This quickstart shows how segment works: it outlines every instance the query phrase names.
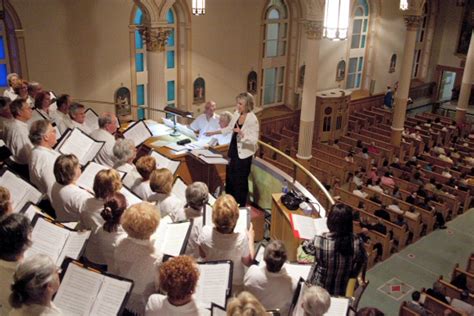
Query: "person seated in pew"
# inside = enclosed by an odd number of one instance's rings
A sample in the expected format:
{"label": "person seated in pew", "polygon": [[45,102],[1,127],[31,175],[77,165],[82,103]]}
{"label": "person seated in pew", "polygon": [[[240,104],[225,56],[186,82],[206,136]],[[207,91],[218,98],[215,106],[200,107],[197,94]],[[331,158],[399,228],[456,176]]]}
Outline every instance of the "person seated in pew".
{"label": "person seated in pew", "polygon": [[337,148],[335,149],[340,149],[340,147],[338,143],[339,143],[339,140],[337,139],[335,140],[334,141],[332,145],[332,147]]}
{"label": "person seated in pew", "polygon": [[436,187],[436,179],[433,177],[431,177],[428,183],[424,184],[424,188],[429,191],[434,191]]}
{"label": "person seated in pew", "polygon": [[402,196],[399,186],[395,185],[393,188],[392,193],[392,197],[395,199],[400,199],[401,201],[402,197]]}
{"label": "person seated in pew", "polygon": [[150,176],[150,188],[153,193],[148,199],[149,202],[156,204],[160,212],[161,217],[164,217],[169,214],[171,218],[180,212],[184,207],[183,202],[175,196],[172,192],[173,180],[173,176],[170,170],[166,168],[160,168],[153,171]]}
{"label": "person seated in pew", "polygon": [[253,315],[265,315],[266,311],[262,304],[258,300],[258,299],[254,297],[251,293],[244,291],[237,296],[231,299],[227,305],[227,315],[230,316]]}
{"label": "person seated in pew", "polygon": [[399,158],[397,157],[395,157],[390,165],[390,167],[398,169],[400,169],[401,165],[400,164]]}
{"label": "person seated in pew", "polygon": [[0,186],[0,218],[7,215],[12,213],[13,212],[11,195],[8,189],[2,186]]}
{"label": "person seated in pew", "polygon": [[367,182],[367,187],[372,190],[377,192],[383,194],[385,193],[383,189],[380,185],[381,183],[381,179],[377,179],[375,182],[375,184],[372,184],[372,181],[369,182],[370,178]]}
{"label": "person seated in pew", "polygon": [[[304,311],[304,316],[322,316],[328,311],[331,304],[331,298],[328,292],[324,288],[317,286],[311,286],[308,290],[304,292],[301,304]],[[294,313],[293,312],[293,316],[301,316]]]}
{"label": "person seated in pew", "polygon": [[450,153],[445,154],[447,155],[443,154],[441,154],[438,156],[438,160],[439,159],[445,162],[452,163],[453,163],[453,161],[450,156]]}
{"label": "person seated in pew", "polygon": [[452,178],[452,174],[450,172],[449,168],[446,168],[442,171],[441,176],[442,176],[449,179]]}
{"label": "person seated in pew", "polygon": [[385,314],[380,310],[376,308],[372,307],[364,307],[357,311],[356,316],[384,316]]}
{"label": "person seated in pew", "polygon": [[345,161],[350,163],[354,163],[354,156],[352,152],[349,152],[345,157],[344,159]]}
{"label": "person seated in pew", "polygon": [[422,138],[419,130],[416,129],[416,128],[420,126],[417,126],[419,125],[415,126],[415,130],[414,132],[410,133],[409,138],[413,139],[417,141],[422,141]]}
{"label": "person seated in pew", "polygon": [[395,185],[395,181],[393,180],[393,176],[389,171],[385,172],[384,176],[381,177],[381,184],[384,185],[391,187],[394,187]]}
{"label": "person seated in pew", "polygon": [[82,205],[80,212],[80,220],[79,224],[81,229],[91,230],[93,233],[104,224],[104,220],[101,215],[106,199],[113,194],[121,190],[122,186],[119,173],[113,169],[106,169],[98,172],[95,177],[93,186],[94,196],[87,199]]}
{"label": "person seated in pew", "polygon": [[155,292],[155,287],[160,287],[159,280],[153,281],[153,277],[156,273],[162,263],[163,255],[155,246],[151,237],[158,227],[160,223],[160,217],[154,206],[147,202],[143,202],[130,206],[124,213],[121,220],[122,226],[128,236],[120,240],[114,251],[114,258],[109,269],[110,272],[119,276],[130,279],[134,281],[134,286],[129,298],[125,307],[126,312],[132,313],[136,315],[144,315],[146,305],[150,296]]}
{"label": "person seated in pew", "polygon": [[391,217],[389,211],[388,213],[387,208],[385,204],[381,204],[381,208],[376,210],[375,210],[373,214],[378,217],[388,221],[391,221]]}
{"label": "person seated in pew", "polygon": [[460,159],[461,157],[461,156],[457,149],[453,148],[451,151],[451,157],[456,159]]}
{"label": "person seated in pew", "polygon": [[463,273],[460,273],[453,277],[450,283],[452,285],[458,288],[459,289],[469,291],[467,284],[467,275]]}
{"label": "person seated in pew", "polygon": [[413,192],[405,199],[405,203],[406,201],[407,203],[415,205],[417,203],[417,199],[418,195],[417,192]]}
{"label": "person seated in pew", "polygon": [[359,185],[355,188],[357,189],[354,189],[352,193],[355,195],[365,199],[368,195],[369,194],[363,191],[363,187]]}
{"label": "person seated in pew", "polygon": [[206,310],[200,307],[194,296],[199,278],[199,270],[194,260],[188,256],[178,256],[171,259],[162,264],[157,272],[159,281],[156,287],[161,289],[167,295],[158,294],[154,294],[149,297],[145,310],[145,316],[164,315],[181,315],[198,316],[207,315]]}
{"label": "person seated in pew", "polygon": [[380,198],[376,195],[374,195],[368,199],[373,202],[378,204],[382,204],[382,202]]}
{"label": "person seated in pew", "polygon": [[424,185],[424,182],[422,178],[421,177],[421,173],[417,171],[416,171],[413,176],[411,180],[412,183],[419,185]]}
{"label": "person seated in pew", "polygon": [[440,283],[436,281],[435,283],[434,281],[433,287],[426,290],[426,294],[431,296],[444,303],[449,305],[450,304],[449,301],[450,300],[445,294],[445,290],[443,286]]}
{"label": "person seated in pew", "polygon": [[71,124],[66,127],[69,128],[78,128],[87,134],[89,134],[93,131],[85,124],[85,113],[86,109],[85,106],[79,103],[72,103],[69,109],[69,115],[71,120],[67,123]]}
{"label": "person seated in pew", "polygon": [[363,179],[362,181],[363,175],[364,174],[360,171],[356,171],[354,177],[353,175],[352,182],[357,186],[362,186],[363,184]]}
{"label": "person seated in pew", "polygon": [[363,149],[364,147],[362,142],[359,138],[359,140],[357,140],[356,147],[357,148]]}
{"label": "person seated in pew", "polygon": [[60,133],[63,134],[72,123],[69,114],[69,108],[72,102],[70,95],[64,94],[63,94],[56,100],[57,110],[52,113],[52,115]]}
{"label": "person seated in pew", "polygon": [[365,147],[363,147],[361,152],[359,152],[358,156],[362,157],[364,159],[368,159],[370,158],[368,153],[368,149]]}
{"label": "person seated in pew", "polygon": [[373,166],[370,170],[368,175],[368,179],[370,179],[372,183],[373,182],[377,181],[379,179],[377,167]]}
{"label": "person seated in pew", "polygon": [[433,170],[433,164],[431,163],[429,163],[425,165],[424,170],[432,172]]}
{"label": "person seated in pew", "polygon": [[429,119],[424,123],[423,124],[424,127],[431,128],[432,124],[432,120],[430,119]]}
{"label": "person seated in pew", "polygon": [[135,165],[137,170],[141,177],[135,181],[131,188],[132,191],[136,194],[142,199],[147,201],[153,193],[150,187],[150,176],[153,171],[156,170],[156,160],[151,156],[141,156],[137,161]]}
{"label": "person seated in pew", "polygon": [[177,212],[169,213],[174,222],[190,220],[192,224],[192,229],[188,239],[188,242],[185,254],[192,256],[197,259],[200,256],[199,251],[198,238],[202,232],[203,224],[203,216],[209,196],[208,186],[202,182],[195,182],[187,186],[185,193],[186,197],[186,203],[183,208],[179,208]]}
{"label": "person seated in pew", "polygon": [[13,119],[13,117],[10,110],[10,105],[11,101],[8,97],[0,96],[0,139],[4,139],[4,131],[6,127]]}
{"label": "person seated in pew", "polygon": [[104,224],[92,233],[86,245],[84,256],[91,262],[100,266],[105,270],[112,265],[115,248],[120,241],[128,235],[120,224],[122,215],[127,207],[127,201],[124,195],[120,192],[116,192],[105,199],[103,209],[100,214],[104,221]]}
{"label": "person seated in pew", "polygon": [[191,129],[198,133],[198,138],[204,138],[208,137],[205,134],[206,132],[218,130],[220,129],[219,124],[219,116],[215,113],[216,107],[216,103],[213,101],[209,101],[205,104],[204,113],[195,118],[193,122],[189,125]]}
{"label": "person seated in pew", "polygon": [[13,277],[13,282],[11,286],[10,302],[13,308],[9,315],[14,316],[46,315],[51,316],[57,316],[64,315],[58,307],[56,307],[52,300],[53,297],[59,288],[60,280],[57,267],[50,257],[44,254],[36,254],[27,258],[21,263],[18,266]]}
{"label": "person seated in pew", "polygon": [[115,144],[115,133],[119,127],[118,119],[114,114],[110,113],[105,113],[99,116],[98,121],[99,128],[91,132],[90,136],[97,141],[101,141],[105,142],[103,146],[97,155],[94,161],[104,166],[113,167],[115,162],[114,159],[113,149]]}
{"label": "person seated in pew", "polygon": [[234,229],[237,223],[239,215],[239,210],[238,205],[234,198],[228,194],[224,194],[217,199],[213,207],[212,220],[215,226],[204,226],[198,240],[200,256],[207,261],[218,260],[232,260],[234,264],[233,277],[233,291],[238,292],[243,288],[244,265],[248,267],[252,264],[255,255],[254,244],[255,233],[251,224],[249,229],[246,233],[234,232]]}
{"label": "person seated in pew", "polygon": [[463,290],[460,295],[460,299],[454,298],[451,301],[451,306],[455,309],[461,312],[466,313],[466,315],[470,316],[474,316],[474,306],[468,303],[469,297],[469,293],[467,290]]}
{"label": "person seated in pew", "polygon": [[399,202],[395,199],[393,199],[392,202],[392,204],[388,205],[386,209],[390,210],[398,214],[402,214],[404,212],[400,209],[399,204]]}
{"label": "person seated in pew", "polygon": [[407,222],[404,217],[405,213],[404,211],[402,214],[398,214],[396,217],[396,219],[393,223],[401,227],[405,228],[405,230],[408,230],[408,226]]}
{"label": "person seated in pew", "polygon": [[136,157],[136,148],[133,141],[129,139],[118,139],[115,143],[113,148],[114,162],[114,169],[127,175],[123,179],[123,183],[126,187],[131,188],[135,182],[141,177],[137,170],[133,162]]}
{"label": "person seated in pew", "polygon": [[9,298],[11,291],[11,285],[13,281],[13,276],[15,272],[17,265],[23,261],[24,253],[31,245],[31,231],[30,220],[22,214],[15,213],[0,217],[0,288],[2,289],[0,292],[0,315],[7,315],[12,308],[9,302]]}
{"label": "person seated in pew", "polygon": [[406,306],[411,310],[415,312],[421,316],[428,316],[432,314],[430,313],[425,309],[420,301],[421,295],[419,291],[413,291],[411,295],[412,299],[411,301],[406,302]]}
{"label": "person seated in pew", "polygon": [[435,227],[441,229],[445,229],[447,228],[446,223],[446,221],[441,212],[437,211],[435,207],[432,205],[428,204],[428,202],[423,203],[427,205],[426,209],[424,206],[423,208],[428,210],[430,212],[435,215]]}
{"label": "person seated in pew", "polygon": [[265,247],[264,258],[265,265],[254,265],[250,266],[245,275],[244,280],[244,286],[245,290],[253,294],[262,304],[268,310],[280,309],[281,315],[287,315],[290,307],[293,293],[296,289],[298,283],[298,279],[293,279],[287,272],[285,266],[287,259],[287,254],[285,246],[283,242],[279,240],[273,240]]}
{"label": "person seated in pew", "polygon": [[428,192],[424,189],[424,185],[419,185],[417,191],[416,191],[419,198],[423,198],[423,199],[429,196]]}

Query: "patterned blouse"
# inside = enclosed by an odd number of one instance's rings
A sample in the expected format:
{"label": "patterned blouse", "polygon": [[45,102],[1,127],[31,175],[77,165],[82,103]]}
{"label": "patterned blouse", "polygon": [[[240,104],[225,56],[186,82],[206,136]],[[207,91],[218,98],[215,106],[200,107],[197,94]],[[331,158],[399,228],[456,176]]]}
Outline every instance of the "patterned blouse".
{"label": "patterned blouse", "polygon": [[303,251],[311,255],[315,256],[315,262],[312,267],[307,280],[311,284],[320,286],[324,288],[332,295],[345,295],[347,283],[350,278],[354,278],[358,275],[367,259],[367,255],[362,240],[353,234],[353,246],[354,252],[351,257],[345,257],[335,252],[336,235],[332,233],[327,233],[322,236],[315,236],[313,240],[308,240],[303,243]]}

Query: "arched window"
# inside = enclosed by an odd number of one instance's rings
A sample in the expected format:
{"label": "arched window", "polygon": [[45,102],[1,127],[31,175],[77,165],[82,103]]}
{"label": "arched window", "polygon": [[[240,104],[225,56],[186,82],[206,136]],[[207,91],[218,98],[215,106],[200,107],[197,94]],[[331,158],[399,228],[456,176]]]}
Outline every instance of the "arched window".
{"label": "arched window", "polygon": [[421,61],[423,57],[423,53],[425,42],[428,24],[428,8],[427,3],[425,3],[423,9],[422,21],[417,32],[415,48],[413,64],[412,69],[412,79],[419,78],[421,71]]}
{"label": "arched window", "polygon": [[198,77],[194,82],[193,87],[193,103],[201,103],[205,102],[205,92],[206,94],[205,87],[205,82],[203,78],[202,77]]}
{"label": "arched window", "polygon": [[353,17],[351,30],[349,54],[349,62],[347,74],[346,87],[348,89],[360,89],[362,85],[367,39],[369,27],[369,6],[367,0],[356,0],[353,12]]}
{"label": "arched window", "polygon": [[265,10],[264,33],[263,46],[262,75],[261,98],[260,103],[264,105],[275,105],[282,104],[284,99],[284,89],[286,78],[286,74],[288,30],[288,10],[286,5],[283,0],[269,0]]}

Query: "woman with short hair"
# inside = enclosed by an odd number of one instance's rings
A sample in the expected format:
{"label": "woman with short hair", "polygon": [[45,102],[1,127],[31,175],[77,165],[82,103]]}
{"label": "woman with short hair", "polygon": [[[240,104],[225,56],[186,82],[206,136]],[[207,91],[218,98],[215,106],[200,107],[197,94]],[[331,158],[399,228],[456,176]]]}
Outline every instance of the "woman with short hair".
{"label": "woman with short hair", "polygon": [[12,206],[12,202],[10,193],[8,189],[2,186],[0,186],[0,218],[13,212]]}
{"label": "woman with short hair", "polygon": [[235,297],[230,300],[227,306],[227,315],[230,316],[265,315],[267,313],[263,305],[259,302],[257,298],[250,293],[243,291],[239,295]]}
{"label": "woman with short hair", "polygon": [[205,309],[199,308],[198,304],[193,295],[196,289],[197,283],[199,279],[199,270],[194,260],[188,256],[178,256],[167,261],[160,266],[158,274],[159,284],[159,288],[167,295],[155,294],[151,295],[146,306],[145,316],[162,315],[182,315],[197,316],[207,314]]}
{"label": "woman with short hair", "polygon": [[92,195],[79,187],[76,183],[81,174],[81,168],[79,161],[75,155],[72,154],[68,155],[62,155],[57,158],[54,164],[53,170],[56,181],[51,188],[49,199],[56,215],[56,220],[63,222],[74,222],[79,221],[80,216],[83,206]]}
{"label": "woman with short hair", "polygon": [[160,221],[160,217],[155,207],[151,203],[143,202],[130,206],[122,216],[121,222],[124,230],[129,235],[120,241],[114,251],[114,260],[109,269],[111,273],[130,279],[134,280],[134,286],[126,307],[129,312],[142,316],[145,312],[145,306],[148,300],[149,296],[155,292],[155,285],[153,281],[153,276],[161,264],[163,255],[155,246],[151,236],[158,228]]}
{"label": "woman with short hair", "polygon": [[11,286],[10,302],[13,309],[9,314],[13,316],[58,315],[62,315],[61,310],[56,307],[52,301],[52,298],[59,288],[60,282],[57,268],[54,262],[47,255],[41,254],[35,254],[19,264],[13,277],[13,282]]}
{"label": "woman with short hair", "polygon": [[234,265],[233,272],[233,290],[237,292],[243,287],[244,267],[252,264],[255,252],[254,247],[254,231],[252,225],[246,233],[234,232],[239,216],[239,209],[237,203],[233,197],[228,194],[224,194],[217,199],[213,207],[212,221],[215,227],[209,226],[204,226],[198,239],[199,249],[201,257],[208,261],[217,260],[232,260]]}
{"label": "woman with short hair", "polygon": [[149,196],[148,201],[154,203],[158,206],[162,218],[166,216],[166,215],[170,215],[174,222],[175,220],[176,222],[175,215],[182,210],[184,206],[182,201],[175,196],[172,192],[173,180],[173,176],[170,170],[166,168],[160,168],[153,171],[150,176],[150,180],[149,184],[153,194]]}
{"label": "woman with short hair", "polygon": [[[330,296],[328,292],[324,288],[317,286],[312,286],[306,290],[303,294],[301,301],[302,307],[304,311],[304,316],[323,316],[328,310],[330,306],[331,302]],[[294,314],[296,316],[300,316],[298,315]]]}
{"label": "woman with short hair", "polygon": [[115,144],[113,148],[113,153],[115,161],[114,168],[117,171],[125,173],[126,175],[123,180],[123,183],[126,187],[131,188],[135,182],[140,176],[133,162],[136,157],[137,152],[133,140],[127,139],[118,139]]}
{"label": "woman with short hair", "polygon": [[137,179],[133,185],[132,184],[131,190],[136,194],[143,200],[147,201],[153,193],[150,187],[150,178],[151,174],[156,168],[156,161],[154,157],[150,156],[144,156],[140,157],[136,163],[136,167],[139,174],[140,174],[141,178]]}

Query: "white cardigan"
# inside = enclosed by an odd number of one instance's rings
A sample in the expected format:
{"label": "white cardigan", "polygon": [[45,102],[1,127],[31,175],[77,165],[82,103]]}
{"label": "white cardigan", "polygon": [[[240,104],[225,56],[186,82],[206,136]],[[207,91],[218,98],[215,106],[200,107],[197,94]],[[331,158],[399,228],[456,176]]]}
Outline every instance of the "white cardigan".
{"label": "white cardigan", "polygon": [[[258,120],[256,116],[253,112],[248,112],[244,123],[241,129],[244,137],[237,137],[237,143],[238,155],[240,159],[244,159],[254,155],[258,148],[257,144],[259,136],[259,124]],[[222,134],[232,133],[235,125],[240,117],[240,113],[236,111],[233,115],[232,119],[227,127],[223,128],[221,131]]]}

